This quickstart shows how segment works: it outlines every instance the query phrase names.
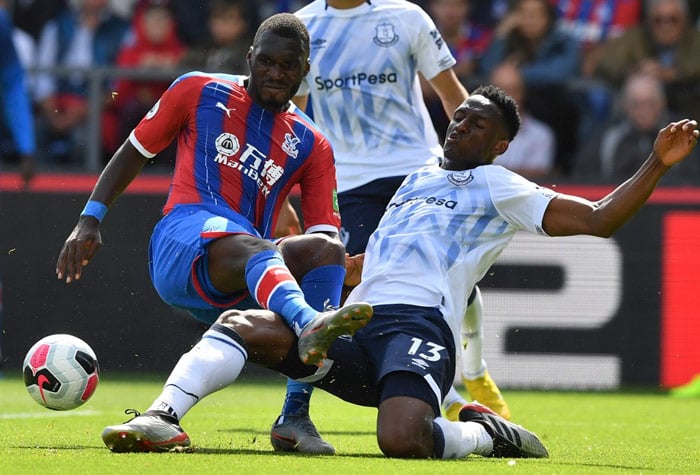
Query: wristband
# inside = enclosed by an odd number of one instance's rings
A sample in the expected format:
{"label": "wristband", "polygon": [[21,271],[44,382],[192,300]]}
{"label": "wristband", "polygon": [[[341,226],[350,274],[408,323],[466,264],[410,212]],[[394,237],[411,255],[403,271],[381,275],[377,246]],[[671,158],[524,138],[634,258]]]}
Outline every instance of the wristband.
{"label": "wristband", "polygon": [[100,222],[101,222],[108,210],[107,206],[99,201],[89,200],[86,204],[80,216],[91,216],[95,218]]}

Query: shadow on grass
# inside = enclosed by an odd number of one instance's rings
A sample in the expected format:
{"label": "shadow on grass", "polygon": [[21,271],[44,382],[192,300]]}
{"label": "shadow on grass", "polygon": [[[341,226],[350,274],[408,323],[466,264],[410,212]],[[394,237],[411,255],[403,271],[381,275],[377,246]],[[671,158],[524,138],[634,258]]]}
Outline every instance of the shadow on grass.
{"label": "shadow on grass", "polygon": [[[247,455],[254,456],[267,455],[279,457],[328,458],[368,458],[381,459],[387,457],[376,453],[338,453],[334,455],[308,455],[290,452],[276,452],[272,450],[265,450],[238,448],[195,447],[191,449],[180,453],[191,455]],[[551,459],[537,459],[538,463],[547,461],[549,466],[574,467],[587,467],[604,469],[610,469],[639,472],[655,470],[653,467],[624,465],[604,463],[569,463],[550,458]],[[109,451],[103,446],[72,445],[34,446],[19,445],[12,448],[34,450],[79,451],[90,449]],[[476,457],[482,462],[490,462],[501,465],[504,459],[500,458],[492,458]],[[126,456],[133,455],[133,453],[114,453],[118,456]],[[338,433],[354,435],[356,433],[343,432],[335,432]],[[363,435],[368,433],[361,432],[356,435]],[[232,430],[238,432],[244,432],[244,430]],[[175,452],[159,452],[163,453],[177,453]],[[524,461],[526,459],[514,459]]]}
{"label": "shadow on grass", "polygon": [[71,450],[78,451],[91,449],[95,449],[100,450],[106,447],[103,445],[88,446],[84,445],[50,445],[52,446],[44,445],[33,445],[29,446],[25,445],[18,445],[16,446],[11,446],[11,448],[21,449],[38,450]]}
{"label": "shadow on grass", "polygon": [[326,458],[340,457],[345,458],[385,458],[383,455],[375,453],[346,453],[331,455],[311,455],[301,454],[294,452],[276,452],[272,450],[265,450],[226,448],[214,448],[196,447],[188,454],[206,454],[204,455],[217,454],[246,455],[253,455],[257,456],[262,455],[272,455],[281,457]]}
{"label": "shadow on grass", "polygon": [[553,466],[589,467],[596,468],[606,468],[622,470],[631,470],[636,472],[649,471],[653,471],[655,467],[634,466],[611,464],[601,463],[584,463],[578,462],[576,463],[558,462],[554,459],[551,464]]}
{"label": "shadow on grass", "polygon": [[[358,453],[344,454],[337,454],[333,456],[307,455],[290,452],[275,452],[272,450],[262,450],[238,448],[217,448],[201,447],[195,446],[189,450],[166,452],[149,452],[155,454],[180,453],[192,455],[210,455],[214,454],[243,455],[252,455],[256,456],[263,455],[270,455],[286,457],[288,456],[297,457],[344,457],[365,458],[369,457],[374,458],[383,458],[383,456],[375,453],[369,454]],[[70,451],[79,451],[92,449],[109,452],[107,448],[103,446],[69,445],[60,445],[46,446],[34,445],[32,446],[22,445],[11,447],[16,449],[37,450]],[[115,453],[115,455],[124,455],[122,456],[134,455],[134,453]]]}
{"label": "shadow on grass", "polygon": [[[229,429],[217,429],[217,432],[226,433],[236,433],[253,434],[260,435],[269,436],[271,430],[263,430],[248,428],[231,428]],[[366,436],[368,435],[373,436],[377,433],[373,430],[367,431],[343,431],[323,430],[323,435],[339,435],[362,436]]]}

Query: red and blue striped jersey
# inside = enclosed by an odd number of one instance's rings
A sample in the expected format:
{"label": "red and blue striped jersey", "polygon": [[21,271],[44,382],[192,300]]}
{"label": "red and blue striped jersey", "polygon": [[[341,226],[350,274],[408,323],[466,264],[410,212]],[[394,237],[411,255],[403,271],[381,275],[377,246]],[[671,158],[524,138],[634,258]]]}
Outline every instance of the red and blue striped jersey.
{"label": "red and blue striped jersey", "polygon": [[579,43],[586,47],[596,43],[600,43],[620,35],[626,30],[638,24],[641,16],[641,0],[552,0],[552,3],[556,6],[561,25],[578,39]]}
{"label": "red and blue striped jersey", "polygon": [[301,191],[303,223],[307,232],[320,231],[337,232],[340,222],[336,198],[336,179],[334,157],[330,144],[307,116],[292,104],[285,112],[273,113],[255,104],[245,89],[242,76],[193,72],[177,78],[131,133],[130,142],[147,158],[153,157],[177,138],[175,169],[163,215],[179,204],[201,204],[206,206],[227,208],[247,218],[265,238],[271,236],[284,199],[297,183]]}

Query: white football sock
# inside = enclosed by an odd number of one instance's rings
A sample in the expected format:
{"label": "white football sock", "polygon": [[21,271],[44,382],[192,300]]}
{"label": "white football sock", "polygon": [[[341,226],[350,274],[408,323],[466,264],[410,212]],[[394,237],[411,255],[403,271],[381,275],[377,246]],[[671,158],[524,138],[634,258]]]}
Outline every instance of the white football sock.
{"label": "white football sock", "polygon": [[487,368],[486,363],[482,356],[482,346],[483,330],[482,326],[483,306],[483,302],[479,288],[475,287],[476,296],[465,312],[462,329],[462,341],[465,347],[461,357],[461,373],[464,378],[471,380],[483,376]]}
{"label": "white football sock", "polygon": [[488,433],[482,424],[474,422],[454,422],[442,417],[438,417],[433,420],[434,423],[442,432],[444,440],[444,449],[442,454],[435,454],[439,457],[445,459],[458,458],[462,458],[472,453],[479,455],[486,456],[492,452],[493,448],[493,439]]}
{"label": "white football sock", "polygon": [[204,333],[201,340],[187,353],[182,356],[171,373],[160,396],[154,401],[149,410],[155,410],[166,411],[180,420],[202,398],[223,388],[234,382],[239,375],[247,359],[247,352],[240,344],[228,335],[218,331],[210,329]]}
{"label": "white football sock", "polygon": [[446,395],[443,400],[442,407],[446,409],[453,405],[453,404],[458,403],[463,406],[467,401],[459,394],[453,386]]}

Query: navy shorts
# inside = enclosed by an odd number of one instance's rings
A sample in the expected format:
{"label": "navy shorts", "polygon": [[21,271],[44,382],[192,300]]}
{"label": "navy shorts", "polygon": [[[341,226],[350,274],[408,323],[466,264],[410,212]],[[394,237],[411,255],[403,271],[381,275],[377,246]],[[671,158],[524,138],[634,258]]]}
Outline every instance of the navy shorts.
{"label": "navy shorts", "polygon": [[338,204],[341,216],[342,225],[340,235],[348,253],[354,255],[364,252],[370,236],[377,226],[391,198],[406,177],[400,176],[375,180],[369,183],[353,189],[338,193]]}
{"label": "navy shorts", "polygon": [[154,287],[163,301],[172,306],[189,311],[193,316],[204,323],[211,324],[216,320],[223,310],[234,308],[260,308],[247,291],[226,295],[216,290],[209,278],[207,252],[207,247],[213,240],[223,236],[237,234],[260,235],[248,220],[230,210],[223,208],[211,208],[199,205],[179,205],[174,208],[156,224],[150,240],[149,249],[149,270]]}
{"label": "navy shorts", "polygon": [[377,407],[380,402],[380,392],[387,394],[386,388],[381,388],[382,379],[389,374],[403,372],[415,373],[427,384],[421,386],[414,384],[399,388],[389,388],[391,396],[405,396],[421,399],[432,406],[435,414],[439,414],[442,400],[452,386],[456,369],[454,341],[450,329],[437,309],[405,305],[380,305],[374,307],[374,315],[367,326],[358,331],[354,337],[340,337],[329,349],[328,358],[334,362],[330,365],[325,365],[319,369],[303,365],[298,358],[295,346],[284,362],[275,369],[293,378],[308,382],[337,396],[346,401],[359,405]]}

